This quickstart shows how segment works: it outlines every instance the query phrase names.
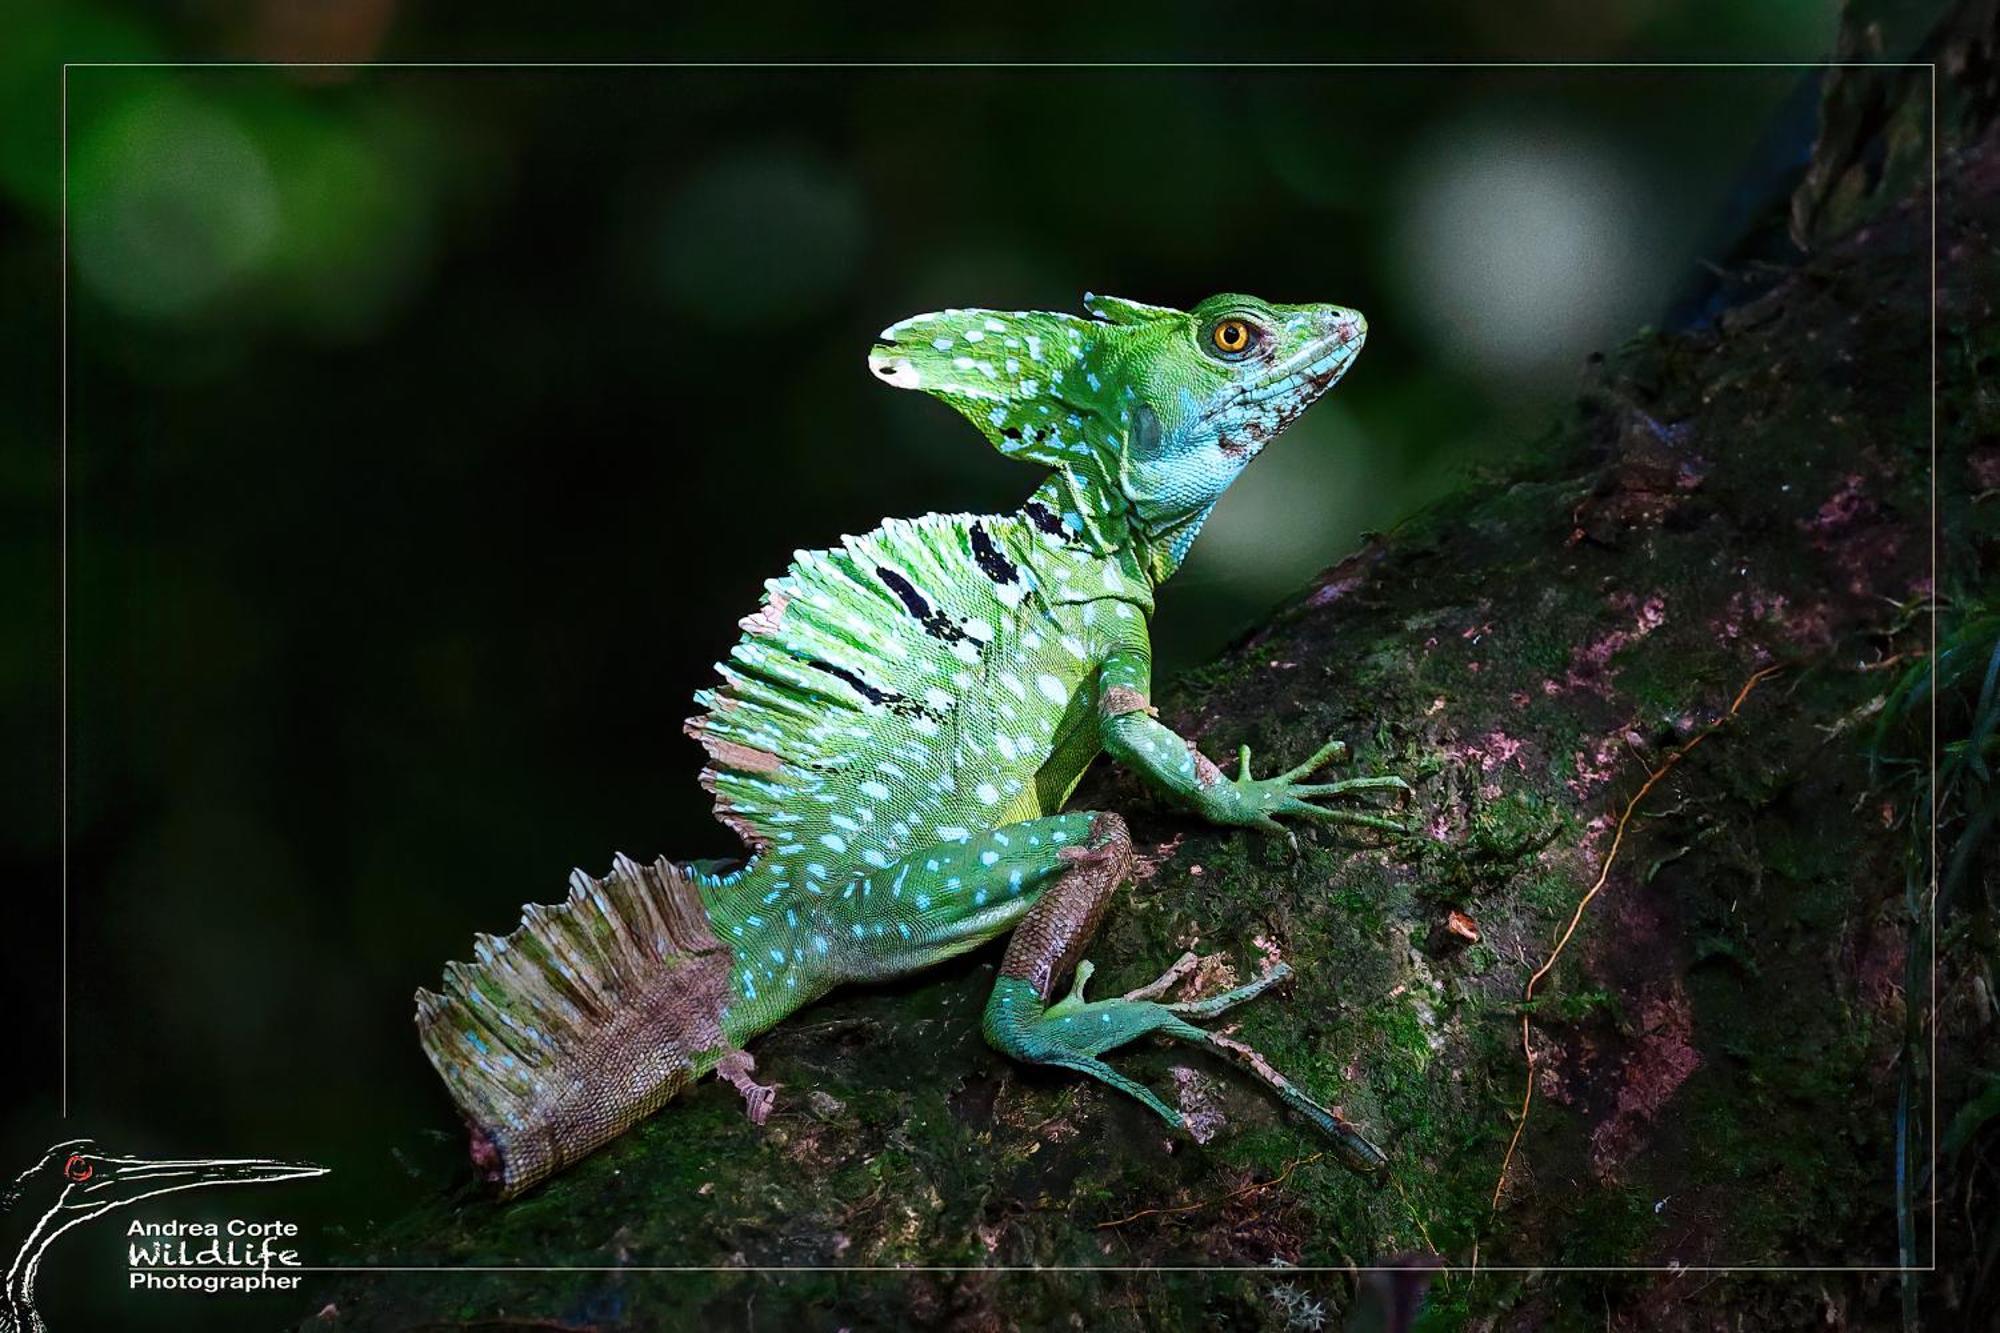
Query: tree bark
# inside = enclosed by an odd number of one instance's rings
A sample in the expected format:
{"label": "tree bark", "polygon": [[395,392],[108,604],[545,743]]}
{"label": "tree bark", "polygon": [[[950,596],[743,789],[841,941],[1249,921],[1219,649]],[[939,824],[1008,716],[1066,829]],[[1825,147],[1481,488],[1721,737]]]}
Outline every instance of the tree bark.
{"label": "tree bark", "polygon": [[[1902,1298],[1895,1274],[1526,1274],[1516,1266],[1896,1265],[1902,1261],[1896,1170],[1900,1079],[1916,1075],[1912,1162],[1928,1159],[1929,1034],[1940,1036],[1945,1114],[1995,1062],[1994,1026],[1961,985],[1978,961],[1945,948],[1936,1016],[1905,970],[1928,941],[1905,896],[1923,789],[1871,775],[1867,747],[1898,674],[1930,652],[1934,572],[1961,601],[1990,586],[2000,454],[1993,386],[2000,147],[1991,139],[1954,152],[1939,182],[1937,460],[1932,458],[1930,209],[1925,186],[1855,215],[1866,221],[1708,328],[1640,336],[1595,370],[1573,413],[1520,461],[1364,545],[1227,655],[1167,691],[1162,715],[1219,761],[1250,745],[1261,774],[1343,737],[1356,770],[1408,777],[1410,837],[1310,826],[1288,839],[1205,828],[1156,804],[1129,778],[1100,766],[1072,804],[1127,814],[1147,865],[1092,948],[1100,996],[1139,986],[1186,949],[1203,959],[1189,986],[1215,990],[1282,957],[1297,981],[1229,1016],[1273,1064],[1342,1105],[1393,1157],[1390,1187],[1370,1189],[1243,1077],[1186,1047],[1135,1048],[1112,1057],[1213,1133],[1205,1146],[1174,1139],[1139,1105],[1089,1080],[1009,1064],[978,1033],[997,955],[989,950],[897,987],[836,996],[758,1044],[759,1072],[783,1086],[768,1125],[749,1125],[728,1088],[706,1084],[610,1149],[522,1201],[495,1206],[464,1185],[357,1247],[353,1262],[588,1265],[966,1265],[974,1272],[476,1274],[344,1281],[319,1294],[335,1311],[315,1328],[520,1327],[1289,1327],[1336,1326],[1380,1278],[1332,1270],[1427,1254],[1492,1270],[1432,1284],[1434,1326],[1772,1327],[1899,1324]],[[1963,1318],[1979,1255],[1943,1216],[1939,1258],[1965,1270],[1934,1297],[1943,1326]],[[1307,1273],[1000,1273],[979,1266],[1306,1266]],[[1914,1262],[1931,1262],[1927,1182],[1916,1179]]]}

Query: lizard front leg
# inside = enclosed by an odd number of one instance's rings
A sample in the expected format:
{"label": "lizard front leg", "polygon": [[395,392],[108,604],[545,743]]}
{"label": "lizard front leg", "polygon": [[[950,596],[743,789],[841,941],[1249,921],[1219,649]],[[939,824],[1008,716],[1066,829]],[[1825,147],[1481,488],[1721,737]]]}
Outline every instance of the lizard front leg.
{"label": "lizard front leg", "polygon": [[1099,726],[1104,750],[1145,778],[1151,786],[1217,824],[1279,830],[1278,816],[1306,817],[1405,833],[1404,825],[1378,814],[1317,804],[1324,799],[1378,791],[1409,792],[1408,784],[1396,776],[1369,776],[1330,782],[1309,782],[1307,777],[1326,764],[1345,757],[1346,746],[1331,739],[1305,761],[1271,778],[1257,779],[1251,775],[1249,746],[1240,748],[1238,775],[1230,779],[1192,743],[1158,721],[1148,698],[1151,664],[1150,647],[1140,630],[1132,633],[1106,656],[1100,667],[1098,694]]}

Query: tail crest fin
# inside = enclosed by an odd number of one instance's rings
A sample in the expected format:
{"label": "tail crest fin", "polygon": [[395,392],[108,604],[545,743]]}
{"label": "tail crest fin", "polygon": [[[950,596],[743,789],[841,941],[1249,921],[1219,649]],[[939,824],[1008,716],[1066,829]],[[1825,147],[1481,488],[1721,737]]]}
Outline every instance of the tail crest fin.
{"label": "tail crest fin", "polygon": [[602,880],[575,871],[563,903],[526,906],[521,926],[507,937],[476,936],[473,963],[447,963],[441,992],[417,991],[417,1019],[422,1045],[472,1129],[474,1161],[505,1195],[515,1194],[621,1133],[710,1067],[725,1045],[720,1022],[727,1006],[731,952],[712,933],[692,872],[663,859],[643,867],[620,854]]}

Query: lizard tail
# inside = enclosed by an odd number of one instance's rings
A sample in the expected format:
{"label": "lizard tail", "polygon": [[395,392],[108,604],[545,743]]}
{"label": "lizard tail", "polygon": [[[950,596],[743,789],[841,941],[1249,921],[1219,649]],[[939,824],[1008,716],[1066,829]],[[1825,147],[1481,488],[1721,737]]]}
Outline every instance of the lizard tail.
{"label": "lizard tail", "polygon": [[468,1124],[474,1164],[504,1198],[519,1193],[622,1133],[715,1065],[726,1047],[721,1022],[728,1004],[732,954],[712,933],[692,871],[662,859],[643,867],[621,855],[603,880],[575,871],[567,900],[552,906],[528,905],[521,926],[507,937],[476,936],[474,963],[447,963],[441,993],[418,989],[416,1019],[423,1047]]}

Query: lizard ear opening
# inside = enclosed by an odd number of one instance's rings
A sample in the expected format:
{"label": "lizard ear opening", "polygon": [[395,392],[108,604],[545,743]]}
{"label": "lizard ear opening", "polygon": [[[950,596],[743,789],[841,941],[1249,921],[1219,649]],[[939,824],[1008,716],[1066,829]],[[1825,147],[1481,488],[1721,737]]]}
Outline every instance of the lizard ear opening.
{"label": "lizard ear opening", "polygon": [[1097,356],[1101,327],[1066,314],[965,309],[918,315],[884,329],[869,357],[870,370],[886,384],[930,393],[957,408],[1003,454],[1052,467],[1072,466],[1091,453],[1088,428],[1098,427],[1102,411],[1090,366]]}
{"label": "lizard ear opening", "polygon": [[1083,300],[1086,309],[1098,319],[1107,323],[1128,326],[1144,325],[1166,318],[1178,317],[1182,312],[1166,307],[1151,305],[1113,296],[1085,293]]}

